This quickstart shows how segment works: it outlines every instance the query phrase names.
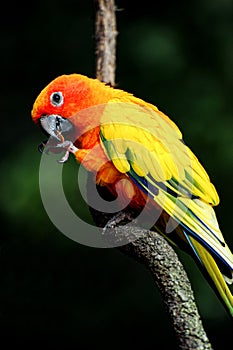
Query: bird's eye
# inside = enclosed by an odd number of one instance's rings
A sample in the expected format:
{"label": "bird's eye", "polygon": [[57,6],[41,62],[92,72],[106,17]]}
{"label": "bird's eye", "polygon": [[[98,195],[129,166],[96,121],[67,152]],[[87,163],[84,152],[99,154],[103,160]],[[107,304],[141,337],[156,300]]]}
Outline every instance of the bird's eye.
{"label": "bird's eye", "polygon": [[64,100],[62,92],[53,92],[50,97],[50,101],[53,106],[59,107],[63,104]]}

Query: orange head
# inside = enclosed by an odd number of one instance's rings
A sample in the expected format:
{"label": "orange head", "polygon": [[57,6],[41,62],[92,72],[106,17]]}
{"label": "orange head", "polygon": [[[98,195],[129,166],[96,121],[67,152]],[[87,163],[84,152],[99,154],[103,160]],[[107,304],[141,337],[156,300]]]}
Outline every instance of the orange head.
{"label": "orange head", "polygon": [[58,133],[65,133],[71,130],[74,119],[77,127],[85,126],[85,118],[82,120],[76,120],[79,118],[72,118],[77,115],[77,113],[84,109],[98,105],[102,105],[108,102],[111,98],[114,90],[98,80],[89,78],[79,74],[72,74],[68,75],[62,75],[55,79],[43,89],[35,101],[32,110],[32,118],[35,123],[40,124],[46,133],[57,139]]}
{"label": "orange head", "polygon": [[63,75],[56,78],[44,88],[38,96],[34,103],[32,111],[32,118],[34,122],[38,123],[41,116],[56,114],[65,118],[69,118],[80,110],[89,107],[93,105],[107,102],[106,99],[106,93],[109,89],[107,86],[96,79],[92,79],[79,74],[71,74],[69,75]]}

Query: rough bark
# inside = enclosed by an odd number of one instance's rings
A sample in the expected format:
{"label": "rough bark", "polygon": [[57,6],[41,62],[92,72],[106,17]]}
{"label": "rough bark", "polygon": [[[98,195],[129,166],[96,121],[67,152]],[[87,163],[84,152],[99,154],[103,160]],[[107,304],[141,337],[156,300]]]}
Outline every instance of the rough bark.
{"label": "rough bark", "polygon": [[117,33],[116,28],[115,5],[114,0],[95,0],[96,16],[95,29],[96,51],[96,76],[99,80],[107,83],[114,86],[115,82],[116,57],[116,39]]}
{"label": "rough bark", "polygon": [[[134,259],[144,264],[149,270],[154,281],[160,290],[165,308],[170,317],[171,323],[177,338],[178,347],[181,349],[211,349],[211,345],[208,339],[202,324],[188,277],[176,253],[166,240],[159,233],[152,231],[144,230],[141,238],[119,248],[123,252]],[[96,77],[100,80],[110,84],[114,87],[115,78],[116,56],[116,28],[115,7],[114,0],[95,0],[96,18]],[[92,215],[97,226],[101,227],[105,227],[105,233],[106,239],[112,235],[116,237],[127,236],[137,236],[139,228],[135,227],[124,226],[124,224],[131,221],[133,216],[129,208],[113,217],[97,211],[91,208]]]}

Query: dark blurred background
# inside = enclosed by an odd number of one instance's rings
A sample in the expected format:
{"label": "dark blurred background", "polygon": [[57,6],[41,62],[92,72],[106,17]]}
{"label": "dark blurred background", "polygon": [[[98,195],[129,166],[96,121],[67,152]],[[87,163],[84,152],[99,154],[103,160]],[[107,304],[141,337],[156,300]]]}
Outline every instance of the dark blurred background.
{"label": "dark blurred background", "polygon": [[[56,229],[50,221],[41,202],[38,181],[38,171],[41,157],[36,146],[45,138],[30,119],[30,113],[34,100],[43,87],[58,75],[75,72],[95,77],[94,42],[94,9],[92,0],[17,1],[5,2],[1,14],[1,127],[1,197],[0,301],[1,343],[15,344],[30,348],[43,346],[73,348],[101,347],[107,349],[127,348],[135,342],[146,350],[152,347],[167,348],[176,348],[168,318],[164,311],[159,293],[146,269],[115,249],[97,249],[84,246],[70,240]],[[117,17],[119,32],[117,50],[117,86],[155,104],[178,124],[184,135],[185,142],[192,148],[207,170],[220,195],[221,203],[216,212],[225,238],[233,250],[232,213],[232,180],[233,128],[232,105],[233,70],[233,2],[229,0],[153,1],[145,0],[141,3],[120,0],[115,2],[118,8]],[[183,253],[179,253],[189,275],[206,331],[215,349],[222,349],[223,344],[232,341],[232,323],[222,306],[190,258]],[[73,176],[67,176],[66,187],[74,202],[80,203],[74,184],[76,180]],[[72,159],[65,165],[69,175],[76,174],[76,163]],[[88,216],[86,208],[82,206],[82,216]]]}

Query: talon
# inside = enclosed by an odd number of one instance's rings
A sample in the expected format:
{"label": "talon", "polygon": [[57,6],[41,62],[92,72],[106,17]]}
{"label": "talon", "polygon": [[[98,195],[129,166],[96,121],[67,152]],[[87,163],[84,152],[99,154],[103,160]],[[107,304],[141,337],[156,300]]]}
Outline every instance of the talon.
{"label": "talon", "polygon": [[53,146],[48,145],[48,142],[46,141],[44,141],[42,142],[38,145],[38,151],[41,153],[49,154],[50,150],[56,148]]}
{"label": "talon", "polygon": [[57,161],[60,163],[64,163],[68,160],[69,156],[70,153],[74,153],[79,150],[78,149],[78,148],[74,146],[72,142],[67,140],[59,144],[57,144],[57,147],[60,147],[66,149],[66,153],[65,154],[61,159],[61,160]]}
{"label": "talon", "polygon": [[64,164],[62,163],[64,163],[68,160],[70,152],[69,154],[69,151],[66,151],[65,155],[59,160],[58,159],[58,163]]}
{"label": "talon", "polygon": [[67,140],[61,143],[57,144],[57,147],[63,148],[67,150],[68,152],[73,153],[77,152],[78,150],[78,148],[74,146],[72,142]]}
{"label": "talon", "polygon": [[64,139],[64,137],[60,134],[62,133],[57,133],[57,136],[60,138],[61,142],[62,143],[57,143],[55,144],[52,142],[43,141],[38,147],[38,149],[40,152],[41,153],[46,152],[44,153],[49,154],[49,152],[55,153],[62,152],[62,150],[65,150],[65,154],[64,155],[58,162],[60,163],[64,163],[68,160],[69,156],[70,153],[74,153],[78,151],[78,148],[74,146],[72,142]]}
{"label": "talon", "polygon": [[40,153],[44,153],[43,152],[46,146],[47,141],[45,141],[41,142],[38,146],[38,150]]}

